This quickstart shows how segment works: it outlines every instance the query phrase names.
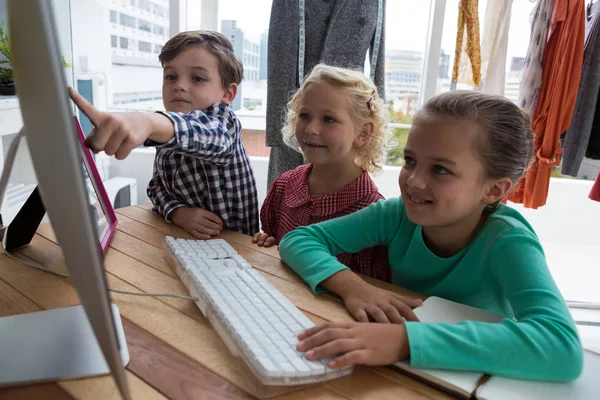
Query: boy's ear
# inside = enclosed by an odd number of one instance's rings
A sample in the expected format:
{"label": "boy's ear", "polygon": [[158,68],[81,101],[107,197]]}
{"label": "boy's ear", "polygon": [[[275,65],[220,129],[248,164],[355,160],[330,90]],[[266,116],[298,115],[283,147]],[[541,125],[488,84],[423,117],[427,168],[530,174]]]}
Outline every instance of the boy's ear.
{"label": "boy's ear", "polygon": [[500,201],[505,198],[512,186],[512,181],[507,177],[503,178],[492,181],[487,189],[483,199],[486,204],[492,204]]}
{"label": "boy's ear", "polygon": [[238,89],[238,85],[235,83],[231,83],[228,87],[224,89],[223,98],[222,96],[221,103],[229,105],[233,102],[237,94]]}
{"label": "boy's ear", "polygon": [[357,147],[361,147],[369,140],[372,135],[374,131],[374,123],[371,121],[367,121],[367,122],[363,124],[362,128],[357,136],[354,141],[354,146]]}

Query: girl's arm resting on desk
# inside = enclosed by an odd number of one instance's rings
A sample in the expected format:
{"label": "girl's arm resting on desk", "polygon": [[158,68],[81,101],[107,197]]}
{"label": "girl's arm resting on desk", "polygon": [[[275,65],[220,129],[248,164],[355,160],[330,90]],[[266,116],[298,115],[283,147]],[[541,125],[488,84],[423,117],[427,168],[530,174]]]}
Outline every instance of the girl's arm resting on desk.
{"label": "girl's arm resting on desk", "polygon": [[147,146],[154,146],[159,145],[164,148],[188,155],[196,156],[210,162],[228,164],[234,152],[237,137],[241,132],[238,121],[229,108],[223,105],[213,105],[205,111],[195,110],[187,114],[172,112],[161,112],[157,115],[163,115],[171,120],[173,134],[169,140],[162,143],[150,140],[143,144]]}
{"label": "girl's arm resting on desk", "polygon": [[319,286],[323,281],[338,272],[348,268],[339,262],[335,256],[342,253],[354,253],[363,249],[379,245],[387,245],[398,228],[402,215],[403,210],[398,199],[380,201],[349,215],[308,226],[298,228],[286,234],[280,244],[280,254],[282,259],[309,284],[312,290],[316,293],[323,290]]}
{"label": "girl's arm resting on desk", "polygon": [[515,320],[506,318],[499,323],[463,322],[458,324],[430,323],[406,323],[411,356],[410,360],[411,366],[423,368],[441,368],[480,371],[495,375],[513,378],[560,381],[573,380],[581,374],[583,353],[576,329],[565,303],[549,273],[541,246],[534,237],[524,234],[512,234],[498,240],[492,255],[497,281],[501,286],[514,312]]}
{"label": "girl's arm resting on desk", "polygon": [[352,253],[381,244],[387,244],[399,225],[402,209],[397,199],[380,201],[352,214],[317,224],[299,228],[285,235],[280,244],[280,257],[308,283],[315,293],[326,289],[342,297],[349,312],[358,320],[367,322],[371,318],[380,322],[401,322],[403,317],[409,320],[418,320],[411,308],[417,306],[422,302],[417,299],[410,299],[368,284],[338,261],[335,255],[347,252]]}

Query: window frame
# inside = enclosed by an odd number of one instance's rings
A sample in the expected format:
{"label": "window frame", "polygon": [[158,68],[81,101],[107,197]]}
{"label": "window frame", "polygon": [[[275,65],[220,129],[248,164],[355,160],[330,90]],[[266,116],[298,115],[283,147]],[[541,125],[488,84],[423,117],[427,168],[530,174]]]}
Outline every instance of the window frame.
{"label": "window frame", "polygon": [[[430,5],[429,20],[427,32],[427,38],[424,57],[424,65],[420,84],[419,107],[427,100],[435,95],[438,78],[442,39],[446,6],[446,0],[430,0]],[[170,35],[173,36],[178,33],[186,30],[187,26],[186,5],[187,0],[170,0],[169,16],[170,22]],[[218,22],[218,7],[211,7],[211,1],[202,0],[202,21],[209,21],[217,27]],[[400,124],[391,124],[390,127],[410,127],[410,125]],[[223,0],[212,0],[219,2]]]}

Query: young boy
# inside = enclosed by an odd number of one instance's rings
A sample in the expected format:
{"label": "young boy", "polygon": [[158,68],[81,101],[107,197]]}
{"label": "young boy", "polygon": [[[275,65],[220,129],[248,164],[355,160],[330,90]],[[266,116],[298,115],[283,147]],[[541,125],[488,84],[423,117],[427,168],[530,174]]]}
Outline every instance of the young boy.
{"label": "young boy", "polygon": [[243,74],[243,66],[235,56],[231,42],[220,33],[207,31],[181,32],[169,40],[162,49],[159,59],[164,69],[162,95],[166,112],[152,113],[104,113],[97,110],[71,89],[71,97],[81,111],[87,115],[96,128],[85,142],[95,152],[103,151],[120,159],[126,157],[132,149],[142,144],[157,147],[153,176],[146,191],[154,205],[153,210],[199,239],[207,239],[218,234],[225,227],[250,235],[258,230],[258,204],[255,180],[247,154],[242,143],[240,122],[228,106],[234,99]]}

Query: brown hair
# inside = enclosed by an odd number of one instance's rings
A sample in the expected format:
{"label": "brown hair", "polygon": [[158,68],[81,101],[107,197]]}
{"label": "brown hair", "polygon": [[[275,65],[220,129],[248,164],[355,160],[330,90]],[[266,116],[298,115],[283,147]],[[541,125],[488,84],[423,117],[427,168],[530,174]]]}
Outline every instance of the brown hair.
{"label": "brown hair", "polygon": [[240,60],[235,56],[233,46],[230,40],[225,36],[218,32],[202,30],[188,31],[179,33],[167,41],[163,47],[159,56],[160,63],[164,68],[164,63],[173,60],[182,51],[186,48],[192,46],[203,47],[217,57],[219,61],[219,75],[220,73],[223,88],[227,88],[232,83],[239,84],[243,78],[243,66]]}
{"label": "brown hair", "polygon": [[504,97],[471,91],[452,91],[432,97],[416,115],[414,119],[432,117],[448,117],[462,119],[469,119],[483,128],[484,136],[476,145],[476,152],[481,159],[488,178],[510,178],[514,186],[524,174],[531,164],[534,157],[534,135],[532,130],[530,117],[514,103]]}

